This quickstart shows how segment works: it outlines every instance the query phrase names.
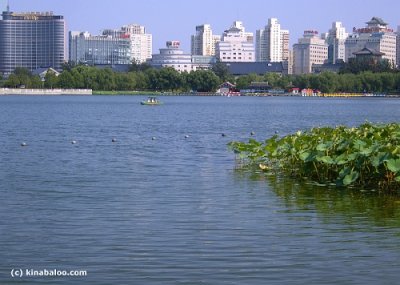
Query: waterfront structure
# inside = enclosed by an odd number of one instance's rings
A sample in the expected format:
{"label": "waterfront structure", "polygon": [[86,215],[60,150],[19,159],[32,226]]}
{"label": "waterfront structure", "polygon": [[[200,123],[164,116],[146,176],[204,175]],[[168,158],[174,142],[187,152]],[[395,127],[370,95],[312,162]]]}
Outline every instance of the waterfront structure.
{"label": "waterfront structure", "polygon": [[264,75],[267,73],[276,73],[281,75],[285,73],[284,66],[283,62],[232,62],[226,64],[230,74],[235,76],[239,76],[251,74]]}
{"label": "waterfront structure", "polygon": [[324,40],[318,37],[318,32],[313,30],[309,30],[304,32],[303,38],[299,39],[297,44],[293,45],[293,74],[302,74],[311,73],[313,64],[323,64],[328,58],[328,47]]}
{"label": "waterfront structure", "polygon": [[282,30],[276,18],[270,18],[267,25],[262,29],[256,31],[256,61],[263,62],[267,61],[270,62],[279,62],[284,60],[288,60],[289,56],[289,30]]}
{"label": "waterfront structure", "polygon": [[54,15],[53,12],[33,12],[21,13],[11,12],[8,7],[2,14],[2,20],[0,20],[0,71],[6,77],[12,73],[18,67],[24,67],[31,71],[41,68],[53,68],[59,72],[66,59],[65,21],[63,16],[59,15]]}
{"label": "waterfront structure", "polygon": [[166,41],[166,48],[161,48],[159,54],[153,54],[152,59],[148,61],[150,65],[156,68],[171,67],[180,72],[188,72],[197,70],[202,69],[210,69],[216,61],[214,56],[206,56],[186,54],[180,48],[180,41]]}
{"label": "waterfront structure", "polygon": [[91,65],[107,65],[130,64],[133,62],[142,63],[151,58],[152,50],[152,35],[145,32],[145,27],[136,24],[132,24],[121,27],[119,30],[108,29],[104,30],[101,35],[92,35],[87,32],[70,32],[69,43],[69,59],[72,61],[85,63]]}
{"label": "waterfront structure", "polygon": [[254,37],[252,33],[246,32],[242,22],[236,20],[231,27],[222,34],[221,41],[217,43],[216,48],[216,57],[222,62],[255,62],[255,50],[253,42]]}
{"label": "waterfront structure", "polygon": [[328,63],[330,64],[334,64],[342,62],[344,62],[345,58],[345,42],[348,36],[348,34],[343,26],[341,22],[333,22],[331,28],[328,33],[326,37],[326,42],[328,45]]}
{"label": "waterfront structure", "polygon": [[348,61],[348,59],[355,56],[354,53],[366,48],[380,52],[384,54],[381,58],[386,59],[395,67],[397,61],[396,52],[396,35],[393,30],[389,28],[387,23],[382,20],[383,19],[377,17],[373,17],[370,21],[367,22],[367,27],[358,29],[353,29],[353,34],[348,37],[345,42],[345,61]]}
{"label": "waterfront structure", "polygon": [[203,25],[196,26],[196,34],[191,36],[191,55],[210,56],[215,56],[215,51],[216,43],[219,42],[221,37],[213,34],[211,27],[208,23]]}

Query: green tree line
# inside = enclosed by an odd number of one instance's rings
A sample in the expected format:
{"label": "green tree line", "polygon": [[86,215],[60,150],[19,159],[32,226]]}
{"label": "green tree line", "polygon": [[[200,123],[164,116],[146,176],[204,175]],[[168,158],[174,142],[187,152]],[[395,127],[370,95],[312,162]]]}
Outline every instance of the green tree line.
{"label": "green tree line", "polygon": [[123,91],[128,91],[135,90],[142,91],[146,90],[155,91],[187,92],[189,91],[208,92],[212,92],[216,90],[221,82],[220,78],[212,71],[208,70],[201,70],[193,71],[189,73],[185,72],[181,73],[172,68],[165,68],[159,69],[149,68],[145,68],[127,72],[114,72],[109,68],[101,69],[82,65],[65,67],[63,72],[58,77],[50,71],[47,73],[44,81],[41,80],[39,76],[32,75],[30,71],[24,68],[17,68],[14,73],[10,75],[3,85],[10,88],[17,88],[23,86],[26,88],[82,88],[105,91],[112,91],[116,90]]}
{"label": "green tree line", "polygon": [[44,81],[24,68],[18,68],[3,82],[3,86],[13,88],[24,86],[28,88],[86,88],[103,91],[133,91],[151,91],[184,92],[194,91],[201,92],[214,92],[223,81],[230,81],[236,84],[238,89],[245,89],[253,82],[267,82],[271,88],[288,90],[293,87],[317,89],[324,93],[341,92],[363,92],[396,93],[400,92],[400,73],[392,70],[387,70],[383,72],[376,72],[359,70],[355,71],[345,67],[341,73],[324,72],[320,74],[288,75],[283,75],[275,73],[267,73],[263,75],[251,74],[234,78],[223,64],[216,64],[212,70],[200,70],[181,73],[172,68],[155,69],[145,65],[132,65],[129,72],[115,72],[109,68],[101,69],[95,67],[80,65],[75,66],[66,64],[62,73],[58,76],[51,72],[47,73]]}

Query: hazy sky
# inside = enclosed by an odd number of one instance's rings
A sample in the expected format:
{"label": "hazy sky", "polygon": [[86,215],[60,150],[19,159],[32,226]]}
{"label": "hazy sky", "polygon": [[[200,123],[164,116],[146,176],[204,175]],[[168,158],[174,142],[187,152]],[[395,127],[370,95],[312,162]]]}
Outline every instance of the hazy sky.
{"label": "hazy sky", "polygon": [[[255,33],[257,29],[264,27],[270,17],[277,17],[282,28],[290,30],[291,45],[295,43],[305,30],[314,29],[320,32],[327,32],[334,21],[342,21],[349,33],[355,27],[362,27],[374,16],[381,17],[395,30],[400,23],[400,1],[394,0],[273,0],[149,0],[9,0],[11,10],[16,12],[37,11],[52,11],[56,14],[64,15],[68,30],[87,31],[98,35],[103,28],[118,28],[123,25],[133,23],[144,25],[149,33],[153,34],[153,52],[164,46],[167,40],[180,40],[182,47],[186,52],[190,52],[190,37],[195,31],[195,26],[206,23],[212,24],[213,33],[220,34],[226,29],[230,27],[233,21],[238,20],[242,21],[247,31]],[[4,8],[7,0],[0,0]]]}

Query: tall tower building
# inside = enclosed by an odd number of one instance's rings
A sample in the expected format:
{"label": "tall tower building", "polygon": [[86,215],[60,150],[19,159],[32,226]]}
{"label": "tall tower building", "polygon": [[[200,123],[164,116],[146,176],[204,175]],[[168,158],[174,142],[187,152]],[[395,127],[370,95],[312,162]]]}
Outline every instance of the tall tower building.
{"label": "tall tower building", "polygon": [[66,59],[65,21],[63,16],[55,15],[51,12],[38,12],[18,13],[12,12],[7,9],[2,15],[2,20],[0,20],[0,72],[7,76],[13,72],[18,67],[24,67],[32,71],[39,68],[50,67],[60,71],[62,65]]}
{"label": "tall tower building", "polygon": [[301,74],[312,73],[312,64],[323,64],[328,57],[328,47],[324,40],[319,37],[317,31],[309,30],[311,31],[305,31],[303,38],[299,39],[298,43],[293,45],[293,74]]}
{"label": "tall tower building", "polygon": [[348,37],[345,42],[345,61],[348,61],[349,57],[354,57],[354,53],[366,48],[379,52],[383,53],[382,58],[388,60],[394,67],[397,61],[396,52],[396,35],[393,30],[389,28],[387,23],[382,20],[383,19],[377,17],[373,17],[370,21],[367,22],[367,27],[353,30],[353,34]]}
{"label": "tall tower building", "polygon": [[256,35],[256,61],[265,62],[263,61],[274,62],[278,62],[289,59],[289,30],[281,30],[281,27],[276,18],[270,18],[267,24],[264,29],[257,30]]}
{"label": "tall tower building", "polygon": [[231,27],[222,34],[221,41],[217,43],[216,48],[216,57],[222,62],[255,62],[255,53],[253,41],[253,33],[245,32],[245,29],[241,21],[235,21]]}
{"label": "tall tower building", "polygon": [[290,35],[288,30],[281,30],[281,36],[282,54],[282,60],[284,61],[288,61],[290,56]]}
{"label": "tall tower building", "polygon": [[202,25],[196,26],[196,34],[191,36],[191,54],[194,55],[212,56],[215,55],[215,44],[211,27],[209,24],[206,24]]}
{"label": "tall tower building", "polygon": [[326,38],[326,41],[328,45],[328,63],[336,64],[339,61],[344,61],[345,59],[345,42],[348,36],[348,32],[347,34],[341,22],[333,22],[332,27],[329,31]]}

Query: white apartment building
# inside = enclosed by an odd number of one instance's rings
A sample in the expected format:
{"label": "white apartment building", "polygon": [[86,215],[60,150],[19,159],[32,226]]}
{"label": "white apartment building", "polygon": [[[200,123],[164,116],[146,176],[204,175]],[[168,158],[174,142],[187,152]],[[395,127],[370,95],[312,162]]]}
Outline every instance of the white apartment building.
{"label": "white apartment building", "polygon": [[241,21],[235,21],[231,27],[222,34],[221,41],[217,43],[216,48],[216,57],[222,62],[255,62],[255,51],[253,41],[253,33],[247,33]]}
{"label": "white apartment building", "polygon": [[191,54],[194,55],[198,55],[211,56],[215,55],[215,45],[211,26],[208,24],[204,24],[202,25],[196,26],[196,34],[191,36]]}
{"label": "white apartment building", "polygon": [[381,18],[374,17],[367,23],[367,27],[359,29],[354,30],[354,33],[347,38],[345,42],[345,61],[348,61],[349,58],[354,57],[354,52],[358,52],[364,48],[368,48],[385,54],[381,57],[388,60],[394,67],[397,61],[396,50],[396,35],[392,29],[388,28],[388,24],[384,22]]}
{"label": "white apartment building", "polygon": [[144,27],[136,24],[124,26],[119,30],[107,29],[102,32],[102,35],[92,35],[87,32],[70,32],[69,51],[69,60],[76,62],[82,62],[95,65],[122,64],[129,64],[133,62],[142,63],[151,58],[152,52],[152,35],[146,33]]}
{"label": "white apartment building", "polygon": [[129,35],[131,46],[131,57],[138,63],[143,63],[150,59],[152,55],[152,35],[147,33],[146,32],[145,27],[137,24],[132,24],[130,25],[124,26],[120,29],[126,34],[124,35]]}
{"label": "white apartment building", "polygon": [[289,56],[289,30],[281,30],[281,27],[276,18],[270,18],[267,25],[262,29],[256,31],[256,61],[263,62],[279,62],[284,60],[288,60]]}
{"label": "white apartment building", "polygon": [[345,61],[345,42],[348,36],[348,32],[347,34],[341,22],[334,22],[333,21],[332,26],[327,35],[326,40],[326,41],[328,45],[328,63],[335,64],[339,61]]}
{"label": "white apartment building", "polygon": [[304,37],[299,39],[297,44],[293,45],[293,74],[301,74],[312,73],[312,64],[323,64],[328,58],[328,47],[324,39],[319,38],[317,31],[310,30],[304,32]]}

